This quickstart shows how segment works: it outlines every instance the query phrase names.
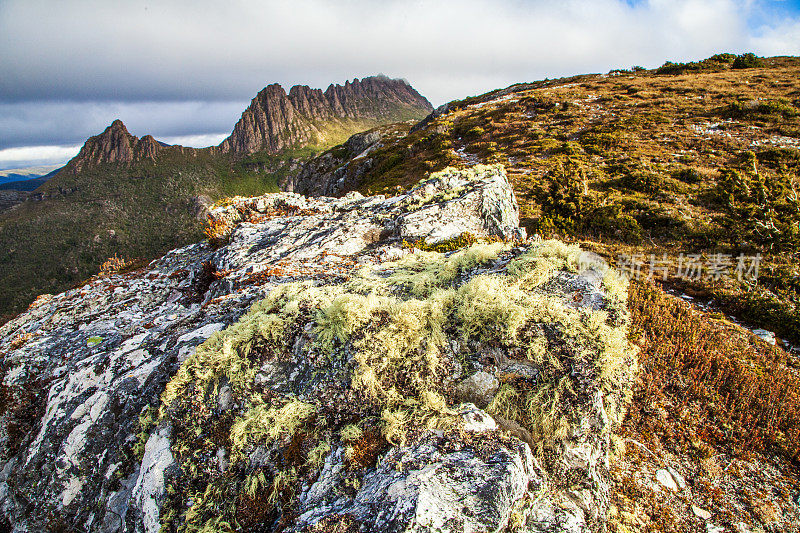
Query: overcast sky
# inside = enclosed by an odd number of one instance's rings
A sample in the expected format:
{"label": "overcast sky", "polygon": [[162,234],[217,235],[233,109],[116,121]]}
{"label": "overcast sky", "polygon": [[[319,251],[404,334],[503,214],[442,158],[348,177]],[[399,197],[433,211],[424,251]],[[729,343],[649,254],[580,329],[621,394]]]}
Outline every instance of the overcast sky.
{"label": "overcast sky", "polygon": [[800,55],[800,0],[447,0],[425,1],[363,0],[222,1],[216,0],[92,1],[0,0],[0,169],[67,161],[87,137],[101,132],[113,119],[120,117],[134,135],[149,134],[167,142],[196,146],[215,144],[228,134],[251,98],[268,83],[305,84],[325,89],[329,84],[379,73],[405,78],[435,105],[518,82],[639,65],[655,68],[666,60],[681,61],[705,58],[717,52],[753,51],[760,55]]}

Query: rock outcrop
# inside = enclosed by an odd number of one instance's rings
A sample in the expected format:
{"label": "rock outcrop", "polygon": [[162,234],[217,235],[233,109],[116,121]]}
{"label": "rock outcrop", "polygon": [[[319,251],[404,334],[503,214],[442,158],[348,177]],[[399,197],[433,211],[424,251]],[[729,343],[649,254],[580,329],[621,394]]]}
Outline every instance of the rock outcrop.
{"label": "rock outcrop", "polygon": [[[636,364],[626,338],[625,285],[589,255],[557,242],[528,241],[518,226],[518,208],[502,167],[478,167],[468,171],[445,170],[398,197],[306,198],[289,192],[235,200],[210,212],[230,232],[214,250],[206,242],[175,250],[141,270],[93,280],[63,294],[40,297],[30,309],[0,328],[0,349],[3,355],[0,503],[6,529],[16,531],[72,530],[105,532],[174,530],[239,531],[494,531],[509,526],[540,532],[601,530],[607,508],[608,432],[619,418]],[[410,249],[402,242],[445,245],[466,234],[489,241],[445,254]],[[482,384],[477,406],[462,402],[463,391]]]}
{"label": "rock outcrop", "polygon": [[309,144],[328,144],[334,135],[340,136],[346,132],[353,133],[376,125],[425,117],[431,110],[431,104],[405,81],[381,76],[373,76],[339,85],[331,85],[324,91],[300,85],[292,87],[288,93],[278,84],[269,85],[259,92],[236,125],[231,135],[220,144],[221,151],[239,154],[247,154],[260,151],[275,153],[290,147],[297,147]]}
{"label": "rock outcrop", "polygon": [[310,196],[338,196],[347,191],[357,189],[365,173],[373,167],[373,159],[368,156],[373,151],[383,146],[383,139],[394,134],[392,127],[383,127],[355,134],[339,147],[325,152],[305,163],[301,169],[283,186],[284,190]]}
{"label": "rock outcrop", "polygon": [[155,159],[159,151],[164,147],[150,135],[139,138],[129,133],[122,121],[117,118],[100,134],[92,137],[87,140],[76,157],[71,160],[65,168],[72,171],[77,172],[85,168],[105,163],[122,164],[127,164],[148,159]]}

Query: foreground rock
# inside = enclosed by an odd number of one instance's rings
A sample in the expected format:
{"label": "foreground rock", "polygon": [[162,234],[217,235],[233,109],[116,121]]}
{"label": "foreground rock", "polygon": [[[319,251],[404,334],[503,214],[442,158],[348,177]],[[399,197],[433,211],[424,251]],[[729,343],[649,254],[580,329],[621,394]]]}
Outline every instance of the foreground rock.
{"label": "foreground rock", "polygon": [[[619,415],[636,363],[625,338],[624,285],[579,250],[554,242],[525,243],[512,193],[501,167],[479,167],[468,172],[442,171],[407,194],[392,198],[306,198],[287,193],[233,201],[211,213],[230,229],[216,250],[204,243],[173,251],[144,269],[95,280],[63,294],[40,298],[30,309],[0,329],[3,358],[0,503],[8,528],[18,531],[78,531],[239,530],[486,531],[513,525],[533,531],[601,530],[607,508],[606,468],[609,430]],[[442,244],[466,234],[507,240],[473,246],[447,255],[413,251],[400,243]],[[465,383],[479,383],[481,409],[464,401]]]}

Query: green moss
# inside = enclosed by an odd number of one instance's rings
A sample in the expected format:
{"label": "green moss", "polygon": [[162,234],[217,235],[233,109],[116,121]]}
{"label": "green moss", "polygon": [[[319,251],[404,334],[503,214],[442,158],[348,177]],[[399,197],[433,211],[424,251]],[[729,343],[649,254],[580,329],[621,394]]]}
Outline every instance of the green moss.
{"label": "green moss", "polygon": [[136,442],[133,447],[133,452],[136,458],[140,461],[144,455],[146,444],[152,430],[155,426],[158,420],[158,410],[148,404],[141,412],[138,419],[140,431],[137,435]]}
{"label": "green moss", "polygon": [[431,244],[429,244],[423,239],[410,242],[403,240],[402,247],[434,252],[445,253],[463,248],[479,241],[474,235],[468,232],[465,232],[457,237]]}

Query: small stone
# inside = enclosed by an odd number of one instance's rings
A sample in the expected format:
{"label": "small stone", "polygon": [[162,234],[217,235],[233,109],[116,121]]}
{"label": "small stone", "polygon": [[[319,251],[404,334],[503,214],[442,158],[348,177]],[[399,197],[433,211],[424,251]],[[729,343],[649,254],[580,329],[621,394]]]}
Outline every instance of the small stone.
{"label": "small stone", "polygon": [[490,403],[499,388],[499,380],[494,376],[482,370],[480,370],[464,380],[456,387],[456,392],[463,401],[473,403],[479,407],[484,407]]}
{"label": "small stone", "polygon": [[218,402],[219,409],[222,411],[226,411],[232,407],[233,403],[233,395],[231,389],[228,385],[223,385],[220,389],[219,393]]}
{"label": "small stone", "polygon": [[706,522],[706,532],[709,533],[725,533],[725,528],[722,527],[714,524],[710,522]]}
{"label": "small stone", "polygon": [[776,338],[775,333],[764,329],[755,329],[751,332],[764,340],[771,345],[776,345]]}
{"label": "small stone", "polygon": [[497,424],[493,418],[484,412],[478,409],[473,404],[463,404],[460,409],[459,413],[464,421],[463,430],[469,432],[478,432],[493,431],[498,428]]}
{"label": "small stone", "polygon": [[710,512],[702,508],[692,505],[692,511],[694,515],[703,520],[709,520],[712,516]]}
{"label": "small stone", "polygon": [[656,472],[656,478],[659,483],[666,488],[674,492],[678,492],[679,488],[674,478],[666,469],[661,469]]}
{"label": "small stone", "polygon": [[667,470],[672,476],[675,480],[680,490],[686,490],[686,482],[684,477],[673,468],[669,467]]}
{"label": "small stone", "polygon": [[219,447],[216,452],[216,457],[218,461],[218,465],[220,473],[224,473],[228,469],[229,463],[227,458],[225,449],[223,447]]}

